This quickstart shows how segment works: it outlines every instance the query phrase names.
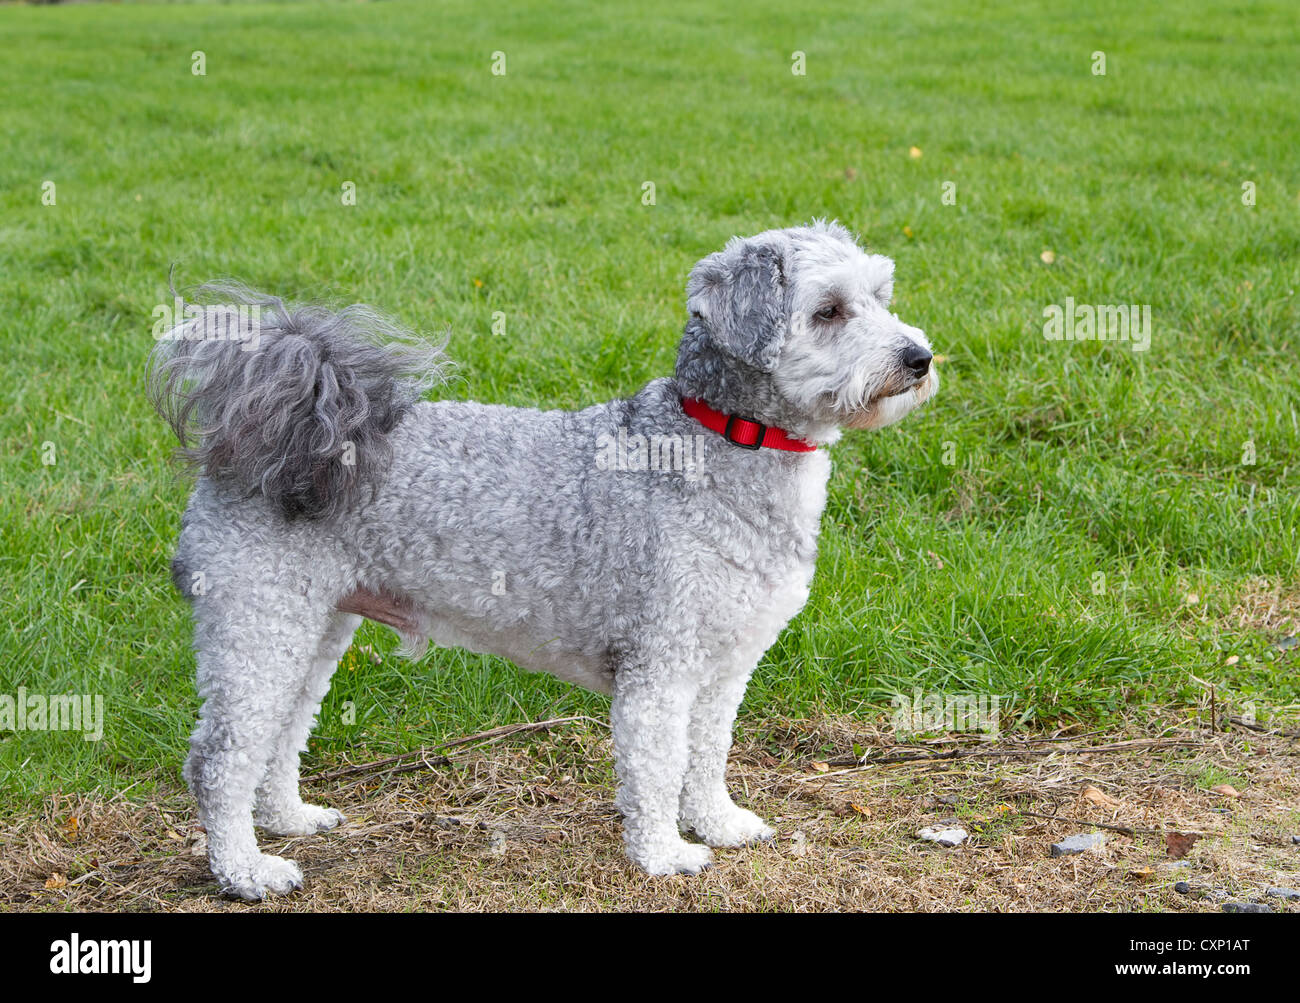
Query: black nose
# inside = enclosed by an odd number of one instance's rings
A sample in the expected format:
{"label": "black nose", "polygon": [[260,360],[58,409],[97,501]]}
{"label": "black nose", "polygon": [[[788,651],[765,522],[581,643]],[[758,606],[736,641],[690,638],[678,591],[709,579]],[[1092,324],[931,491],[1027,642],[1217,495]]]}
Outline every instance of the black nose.
{"label": "black nose", "polygon": [[902,365],[913,373],[918,378],[925,376],[928,371],[932,358],[931,352],[913,343],[903,351],[901,358]]}

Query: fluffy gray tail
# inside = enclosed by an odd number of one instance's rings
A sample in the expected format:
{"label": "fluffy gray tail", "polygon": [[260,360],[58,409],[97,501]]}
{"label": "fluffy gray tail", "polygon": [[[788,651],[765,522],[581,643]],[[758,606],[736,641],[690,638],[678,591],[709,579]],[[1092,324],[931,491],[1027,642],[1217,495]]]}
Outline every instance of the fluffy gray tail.
{"label": "fluffy gray tail", "polygon": [[421,340],[360,304],[335,312],[316,307],[289,308],[280,300],[234,284],[208,284],[198,291],[211,305],[186,304],[177,296],[175,326],[160,337],[149,361],[149,399],[179,437],[182,455],[208,477],[230,483],[249,494],[261,493],[287,517],[327,518],[354,505],[364,490],[374,487],[392,460],[388,433],[429,387],[441,381],[448,364],[440,346]]}

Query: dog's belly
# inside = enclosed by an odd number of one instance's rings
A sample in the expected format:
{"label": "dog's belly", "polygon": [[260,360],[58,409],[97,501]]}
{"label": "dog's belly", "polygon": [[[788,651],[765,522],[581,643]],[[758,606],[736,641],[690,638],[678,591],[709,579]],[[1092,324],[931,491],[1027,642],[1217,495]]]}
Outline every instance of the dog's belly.
{"label": "dog's belly", "polygon": [[564,644],[554,632],[548,637],[528,623],[517,623],[507,627],[486,624],[457,610],[435,610],[387,589],[373,590],[359,586],[337,603],[338,610],[360,615],[392,627],[418,650],[430,641],[442,647],[457,647],[478,653],[493,654],[506,658],[528,671],[540,671],[596,691],[608,693],[612,687],[612,674],[607,661],[599,651],[588,651]]}
{"label": "dog's belly", "polygon": [[489,629],[460,617],[431,614],[425,622],[426,633],[433,643],[445,647],[457,647],[478,653],[493,654],[507,659],[526,671],[544,672],[563,680],[607,695],[612,689],[613,677],[607,660],[592,653],[574,650],[560,644],[557,639],[536,637],[530,630],[519,626],[498,630]]}

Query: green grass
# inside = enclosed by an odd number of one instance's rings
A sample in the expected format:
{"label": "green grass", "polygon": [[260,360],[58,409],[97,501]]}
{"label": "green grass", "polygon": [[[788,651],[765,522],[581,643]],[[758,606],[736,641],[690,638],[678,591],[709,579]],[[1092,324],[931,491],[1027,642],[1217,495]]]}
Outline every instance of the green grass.
{"label": "green grass", "polygon": [[[1089,15],[1061,15],[1058,4],[894,0],[879,5],[758,3],[710,14],[680,2],[559,12],[539,3],[476,3],[4,8],[0,172],[0,693],[103,693],[109,722],[99,744],[64,734],[0,733],[0,800],[175,778],[195,711],[188,615],[165,570],[188,489],[166,462],[173,444],[141,394],[152,319],[174,262],[182,283],[228,274],[291,296],[371,301],[422,330],[450,329],[460,376],[448,393],[516,405],[577,406],[631,392],[672,367],[689,266],[734,234],[836,216],[898,262],[896,309],[945,355],[943,391],[926,412],[882,433],[852,433],[838,446],[813,600],[765,659],[745,703],[745,727],[772,713],[886,713],[893,692],[998,693],[1005,727],[1111,723],[1199,696],[1193,675],[1269,714],[1300,702],[1295,656],[1274,658],[1264,633],[1238,633],[1228,612],[1263,579],[1293,591],[1300,585],[1300,364],[1296,362],[1300,232],[1300,108],[1293,99],[1300,34],[1290,3],[1168,5],[1126,0]],[[489,658],[437,650],[412,667],[394,659],[388,634],[368,625],[357,639],[387,653],[381,666],[350,652],[325,705],[314,756],[381,754],[523,718],[604,710],[604,700]],[[1152,305],[1152,347],[1044,341],[1043,308],[1065,301]],[[190,74],[192,51],[206,53],[207,76]],[[57,205],[41,205],[42,182],[56,182]],[[942,182],[957,182],[957,205],[941,203]],[[1258,204],[1241,204],[1242,181],[1255,182]],[[793,51],[806,52],[807,75],[791,74]],[[1093,51],[1106,52],[1107,75],[1091,74]],[[495,50],[506,52],[507,75],[489,72]],[[343,182],[356,183],[357,205],[341,204]],[[656,183],[656,205],[641,204],[642,182]],[[491,333],[493,312],[506,314],[505,336]]]}

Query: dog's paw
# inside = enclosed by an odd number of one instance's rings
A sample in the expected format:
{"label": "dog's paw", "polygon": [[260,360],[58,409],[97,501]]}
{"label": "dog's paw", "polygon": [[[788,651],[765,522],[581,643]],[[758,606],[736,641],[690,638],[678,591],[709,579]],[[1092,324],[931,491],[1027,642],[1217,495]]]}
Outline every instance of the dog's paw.
{"label": "dog's paw", "polygon": [[282,895],[302,887],[303,879],[299,866],[292,860],[270,855],[260,855],[248,870],[227,875],[220,878],[221,887],[225,893],[250,901],[258,901],[268,895]]}
{"label": "dog's paw", "polygon": [[713,855],[709,847],[679,839],[675,842],[653,852],[633,856],[633,860],[650,875],[659,876],[678,874],[698,875],[712,864]]}
{"label": "dog's paw", "polygon": [[769,841],[776,835],[775,831],[753,812],[732,805],[725,810],[694,821],[690,826],[705,844],[714,847],[740,847]]}
{"label": "dog's paw", "polygon": [[336,827],[346,820],[346,816],[335,809],[301,803],[293,809],[276,813],[267,812],[259,813],[256,819],[257,824],[266,831],[280,836],[305,836],[327,831]]}

